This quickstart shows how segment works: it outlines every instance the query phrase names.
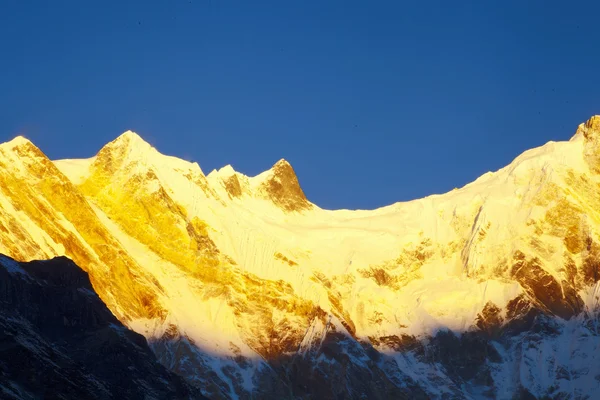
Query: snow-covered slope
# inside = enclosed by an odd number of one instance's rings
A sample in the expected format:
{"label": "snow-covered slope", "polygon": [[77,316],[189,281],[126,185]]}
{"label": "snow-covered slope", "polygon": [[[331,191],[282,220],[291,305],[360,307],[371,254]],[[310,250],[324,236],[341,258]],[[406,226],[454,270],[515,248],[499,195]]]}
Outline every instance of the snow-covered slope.
{"label": "snow-covered slope", "polygon": [[[162,363],[196,383],[209,396],[227,398],[274,395],[332,397],[342,395],[359,398],[360,392],[374,398],[399,397],[465,397],[529,395],[590,395],[599,384],[600,369],[588,353],[599,344],[596,323],[600,212],[600,120],[598,116],[581,125],[571,141],[547,144],[522,154],[508,166],[449,193],[372,210],[324,210],[306,199],[292,167],[283,159],[257,177],[248,177],[228,166],[205,176],[199,165],[161,154],[135,133],[126,132],[90,159],[51,161],[30,142],[21,137],[0,146],[0,251],[20,260],[67,255],[88,271],[95,289],[117,317],[149,340]],[[472,350],[479,370],[451,370]],[[557,334],[540,334],[531,329],[549,330]],[[329,384],[313,386],[324,378]]]}

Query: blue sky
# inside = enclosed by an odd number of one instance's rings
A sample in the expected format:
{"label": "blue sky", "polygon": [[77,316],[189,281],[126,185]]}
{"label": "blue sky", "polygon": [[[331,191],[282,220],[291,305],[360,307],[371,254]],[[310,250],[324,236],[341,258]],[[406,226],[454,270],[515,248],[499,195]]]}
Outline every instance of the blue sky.
{"label": "blue sky", "polygon": [[23,133],[52,158],[86,158],[127,129],[136,131],[162,152],[198,162],[206,173],[227,164],[250,176],[267,169],[281,157],[291,161],[310,200],[325,208],[370,208],[444,192],[468,183],[487,171],[503,167],[521,152],[551,140],[568,140],[582,120],[600,112],[599,2],[517,1],[492,2],[316,1],[226,1],[210,0],[114,1],[58,1],[5,0],[0,3],[0,142]]}

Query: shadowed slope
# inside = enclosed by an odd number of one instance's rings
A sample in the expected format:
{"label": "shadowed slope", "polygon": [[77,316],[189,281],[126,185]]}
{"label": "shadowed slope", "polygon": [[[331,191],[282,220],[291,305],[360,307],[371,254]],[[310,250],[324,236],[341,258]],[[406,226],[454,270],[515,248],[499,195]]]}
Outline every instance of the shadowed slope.
{"label": "shadowed slope", "polygon": [[198,391],[184,383],[182,379],[159,364],[142,336],[126,328],[115,318],[93,290],[87,274],[67,258],[61,257],[46,261],[20,263],[0,254],[0,356],[0,397],[7,399],[33,399],[41,398],[64,399],[167,399],[197,399],[202,398]]}

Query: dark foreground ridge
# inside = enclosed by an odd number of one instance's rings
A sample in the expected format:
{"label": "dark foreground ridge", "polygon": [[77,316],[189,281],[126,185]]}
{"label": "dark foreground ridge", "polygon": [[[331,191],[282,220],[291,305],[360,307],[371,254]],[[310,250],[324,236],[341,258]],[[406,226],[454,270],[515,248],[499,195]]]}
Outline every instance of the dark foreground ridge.
{"label": "dark foreground ridge", "polygon": [[113,315],[93,290],[87,274],[66,257],[60,257],[46,261],[20,263],[0,254],[0,399],[203,399],[200,393],[157,362],[144,337],[124,327]]}

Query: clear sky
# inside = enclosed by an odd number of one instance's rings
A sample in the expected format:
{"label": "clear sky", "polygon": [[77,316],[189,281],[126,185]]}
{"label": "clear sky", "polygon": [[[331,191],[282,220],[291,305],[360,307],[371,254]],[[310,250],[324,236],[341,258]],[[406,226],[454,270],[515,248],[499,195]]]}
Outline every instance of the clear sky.
{"label": "clear sky", "polygon": [[308,198],[324,208],[370,208],[444,192],[468,183],[487,171],[502,168],[521,152],[551,140],[568,140],[581,122],[600,110],[600,1],[472,1],[231,1],[227,0],[66,1],[1,0],[0,5],[0,142],[22,133],[53,159],[90,157],[127,128],[135,131],[164,153],[199,162],[205,173],[228,164],[248,175],[258,174],[283,157],[294,166]]}

